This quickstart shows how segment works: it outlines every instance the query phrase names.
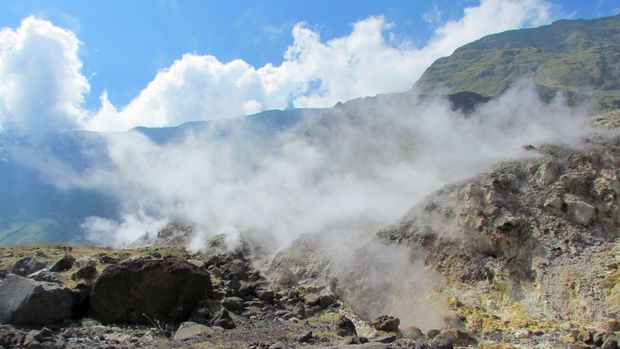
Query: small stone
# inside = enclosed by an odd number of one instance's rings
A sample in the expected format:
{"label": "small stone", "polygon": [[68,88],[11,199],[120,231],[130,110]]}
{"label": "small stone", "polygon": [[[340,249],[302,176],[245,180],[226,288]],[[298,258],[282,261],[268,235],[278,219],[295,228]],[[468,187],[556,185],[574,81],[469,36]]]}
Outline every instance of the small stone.
{"label": "small stone", "polygon": [[275,293],[273,290],[259,289],[257,291],[256,289],[256,294],[259,299],[265,302],[270,303],[275,299]]}
{"label": "small stone", "polygon": [[514,336],[517,338],[521,338],[521,339],[525,338],[529,338],[532,334],[533,333],[529,330],[527,329],[523,329],[515,332]]}
{"label": "small stone", "polygon": [[111,265],[117,264],[121,261],[119,260],[121,259],[107,255],[104,255],[100,256],[99,260],[102,264]]}
{"label": "small stone", "polygon": [[477,345],[477,340],[475,339],[467,333],[463,331],[456,329],[447,329],[442,331],[440,335],[444,337],[449,338],[452,344],[459,346],[464,346]]}
{"label": "small stone", "polygon": [[386,336],[381,336],[374,339],[374,342],[385,343],[391,343],[395,341],[396,341],[396,335],[384,335]]}
{"label": "small stone", "polygon": [[407,327],[403,328],[405,329],[401,329],[401,334],[405,337],[411,339],[416,339],[423,338],[424,334],[420,328],[414,326],[411,326]]}
{"label": "small stone", "polygon": [[431,342],[431,348],[434,349],[452,349],[454,348],[453,344],[450,339],[440,334],[434,337]]}
{"label": "small stone", "polygon": [[353,336],[357,336],[357,332],[354,324],[350,319],[345,316],[340,316],[337,322],[336,326],[337,330],[337,334],[342,337]]}
{"label": "small stone", "polygon": [[189,318],[188,321],[200,324],[206,325],[210,324],[210,323],[212,319],[212,314],[208,307],[204,306],[199,306],[195,308],[194,308],[191,313]]}
{"label": "small stone", "polygon": [[427,331],[426,335],[429,339],[433,339],[433,338],[441,333],[441,331],[437,329],[431,329]]}
{"label": "small stone", "polygon": [[209,327],[204,325],[191,322],[183,322],[180,326],[176,331],[174,335],[173,339],[177,341],[182,341],[199,337],[212,336],[216,331]]}
{"label": "small stone", "polygon": [[301,318],[305,317],[306,314],[305,307],[303,303],[298,303],[294,306],[293,310],[293,314],[294,313],[296,317]]}
{"label": "small stone", "polygon": [[233,329],[236,327],[234,322],[230,316],[229,312],[225,309],[222,309],[216,316],[213,321],[212,324],[214,326],[219,326],[225,329]]}
{"label": "small stone", "polygon": [[384,315],[377,318],[372,321],[372,325],[375,329],[385,331],[397,331],[400,323],[400,319],[392,316],[386,315]]}
{"label": "small stone", "polygon": [[447,328],[455,328],[464,329],[465,325],[464,324],[464,318],[459,314],[455,312],[451,311],[445,315],[443,320],[444,324]]}
{"label": "small stone", "polygon": [[257,287],[257,283],[256,282],[242,281],[241,280],[239,290],[239,294],[245,297],[251,296],[255,291]]}
{"label": "small stone", "polygon": [[308,305],[315,305],[319,304],[320,297],[318,294],[314,293],[309,293],[304,296],[304,303]]}
{"label": "small stone", "polygon": [[288,349],[288,346],[282,342],[277,342],[268,347],[268,349]]}
{"label": "small stone", "polygon": [[228,310],[233,311],[238,311],[243,309],[244,307],[244,303],[242,299],[238,297],[227,297],[222,300],[222,306]]}
{"label": "small stone", "polygon": [[309,343],[313,338],[313,333],[314,332],[310,331],[306,333],[297,337],[296,340],[297,342],[304,343]]}

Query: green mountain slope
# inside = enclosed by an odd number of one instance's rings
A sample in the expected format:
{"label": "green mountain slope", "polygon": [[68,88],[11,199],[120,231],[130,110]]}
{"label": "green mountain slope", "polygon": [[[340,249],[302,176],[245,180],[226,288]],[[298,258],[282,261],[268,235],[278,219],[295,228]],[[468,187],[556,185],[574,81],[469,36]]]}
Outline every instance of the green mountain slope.
{"label": "green mountain slope", "polygon": [[439,91],[450,93],[469,91],[490,97],[499,95],[511,85],[522,79],[532,79],[546,89],[563,91],[574,97],[594,97],[600,102],[602,107],[620,107],[620,15],[592,20],[561,20],[549,25],[536,28],[509,31],[488,36],[459,48],[449,57],[440,58],[427,69],[415,86],[425,93],[433,93]]}

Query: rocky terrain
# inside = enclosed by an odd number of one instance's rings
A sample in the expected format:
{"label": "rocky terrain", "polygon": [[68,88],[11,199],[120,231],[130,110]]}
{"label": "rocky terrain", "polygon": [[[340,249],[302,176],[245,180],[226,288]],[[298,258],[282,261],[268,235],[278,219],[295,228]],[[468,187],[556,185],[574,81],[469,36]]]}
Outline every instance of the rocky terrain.
{"label": "rocky terrain", "polygon": [[[592,119],[593,123],[610,129],[583,138],[579,144],[526,145],[527,158],[500,163],[477,177],[441,189],[416,206],[397,223],[379,231],[375,239],[359,248],[349,259],[336,259],[325,253],[327,247],[313,236],[304,236],[271,259],[247,243],[229,250],[222,236],[211,237],[207,251],[189,252],[183,248],[191,239],[192,228],[179,223],[171,223],[150,240],[147,235],[125,250],[82,245],[13,246],[0,248],[0,345],[7,348],[166,348],[170,347],[209,348],[442,348],[465,347],[492,348],[617,348],[620,337],[618,318],[620,307],[620,243],[618,239],[620,180],[620,138],[616,130],[618,113],[612,111]],[[415,317],[403,311],[415,302]],[[399,266],[395,256],[403,255],[407,262]],[[385,277],[377,282],[377,273]]]}

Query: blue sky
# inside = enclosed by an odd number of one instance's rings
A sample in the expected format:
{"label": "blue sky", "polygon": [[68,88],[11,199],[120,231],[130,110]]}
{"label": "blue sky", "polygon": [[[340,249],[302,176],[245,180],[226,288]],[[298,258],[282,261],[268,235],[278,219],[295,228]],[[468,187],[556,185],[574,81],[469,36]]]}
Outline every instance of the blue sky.
{"label": "blue sky", "polygon": [[[5,0],[0,3],[0,26],[16,30],[23,19],[31,15],[50,21],[54,26],[71,31],[80,42],[79,59],[83,65],[80,72],[88,79],[89,92],[83,94],[84,102],[79,106],[92,111],[100,107],[100,95],[107,90],[107,100],[118,109],[122,109],[138,96],[153,79],[158,71],[168,68],[186,53],[194,53],[200,56],[211,55],[224,64],[238,58],[257,69],[268,64],[279,66],[285,61],[284,54],[294,41],[292,31],[299,22],[306,22],[304,27],[320,36],[320,42],[326,43],[333,39],[346,37],[351,34],[354,23],[375,17],[381,17],[384,24],[381,31],[391,47],[424,48],[432,38],[437,36],[437,29],[449,22],[464,18],[464,8],[481,6],[479,1],[468,0],[454,1],[321,1],[177,1],[173,0],[91,1],[69,0],[61,1]],[[617,14],[620,8],[620,0],[585,1],[581,0],[563,1],[526,0],[531,3],[530,11],[539,4],[547,6],[545,18],[532,20],[528,16],[513,26],[519,27],[540,24],[559,18],[593,18]],[[246,108],[251,111],[282,105],[257,100],[257,108]],[[329,92],[333,98],[324,99],[325,103],[352,96]],[[309,85],[324,82],[319,77],[304,84]],[[299,101],[294,106],[315,106],[311,102],[303,103]],[[511,0],[488,0],[487,2],[511,2]],[[403,88],[401,84],[393,89]]]}

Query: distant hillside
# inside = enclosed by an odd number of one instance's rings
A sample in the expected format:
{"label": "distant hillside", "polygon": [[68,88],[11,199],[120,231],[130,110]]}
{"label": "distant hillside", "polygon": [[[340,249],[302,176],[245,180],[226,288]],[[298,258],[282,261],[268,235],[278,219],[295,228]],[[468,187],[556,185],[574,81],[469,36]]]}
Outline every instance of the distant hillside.
{"label": "distant hillside", "polygon": [[564,91],[574,98],[593,97],[600,101],[602,107],[620,107],[620,15],[592,20],[561,20],[549,25],[530,29],[514,30],[488,36],[459,48],[449,57],[440,58],[427,69],[415,86],[425,93],[440,91],[444,93],[454,93],[469,91],[489,97],[497,96],[520,79],[529,78],[542,86],[543,91]]}
{"label": "distant hillside", "polygon": [[[0,133],[0,205],[0,245],[40,243],[69,242],[80,243],[85,239],[80,225],[86,217],[95,216],[117,219],[118,203],[114,198],[93,190],[61,189],[53,185],[51,179],[46,178],[46,174],[30,167],[20,159],[19,145],[27,141],[8,132]],[[297,109],[282,111],[266,111],[252,115],[223,120],[191,122],[175,127],[152,128],[140,127],[134,129],[158,144],[162,144],[182,141],[187,134],[204,132],[219,138],[226,138],[237,132],[243,131],[255,135],[257,139],[269,140],[274,133],[292,129],[312,122],[323,114],[324,109]],[[101,134],[94,132],[75,131],[77,132],[61,132],[49,134],[43,143],[43,149],[66,165],[78,170],[86,168],[93,159],[85,158],[84,153],[99,161],[106,161],[106,146]]]}

